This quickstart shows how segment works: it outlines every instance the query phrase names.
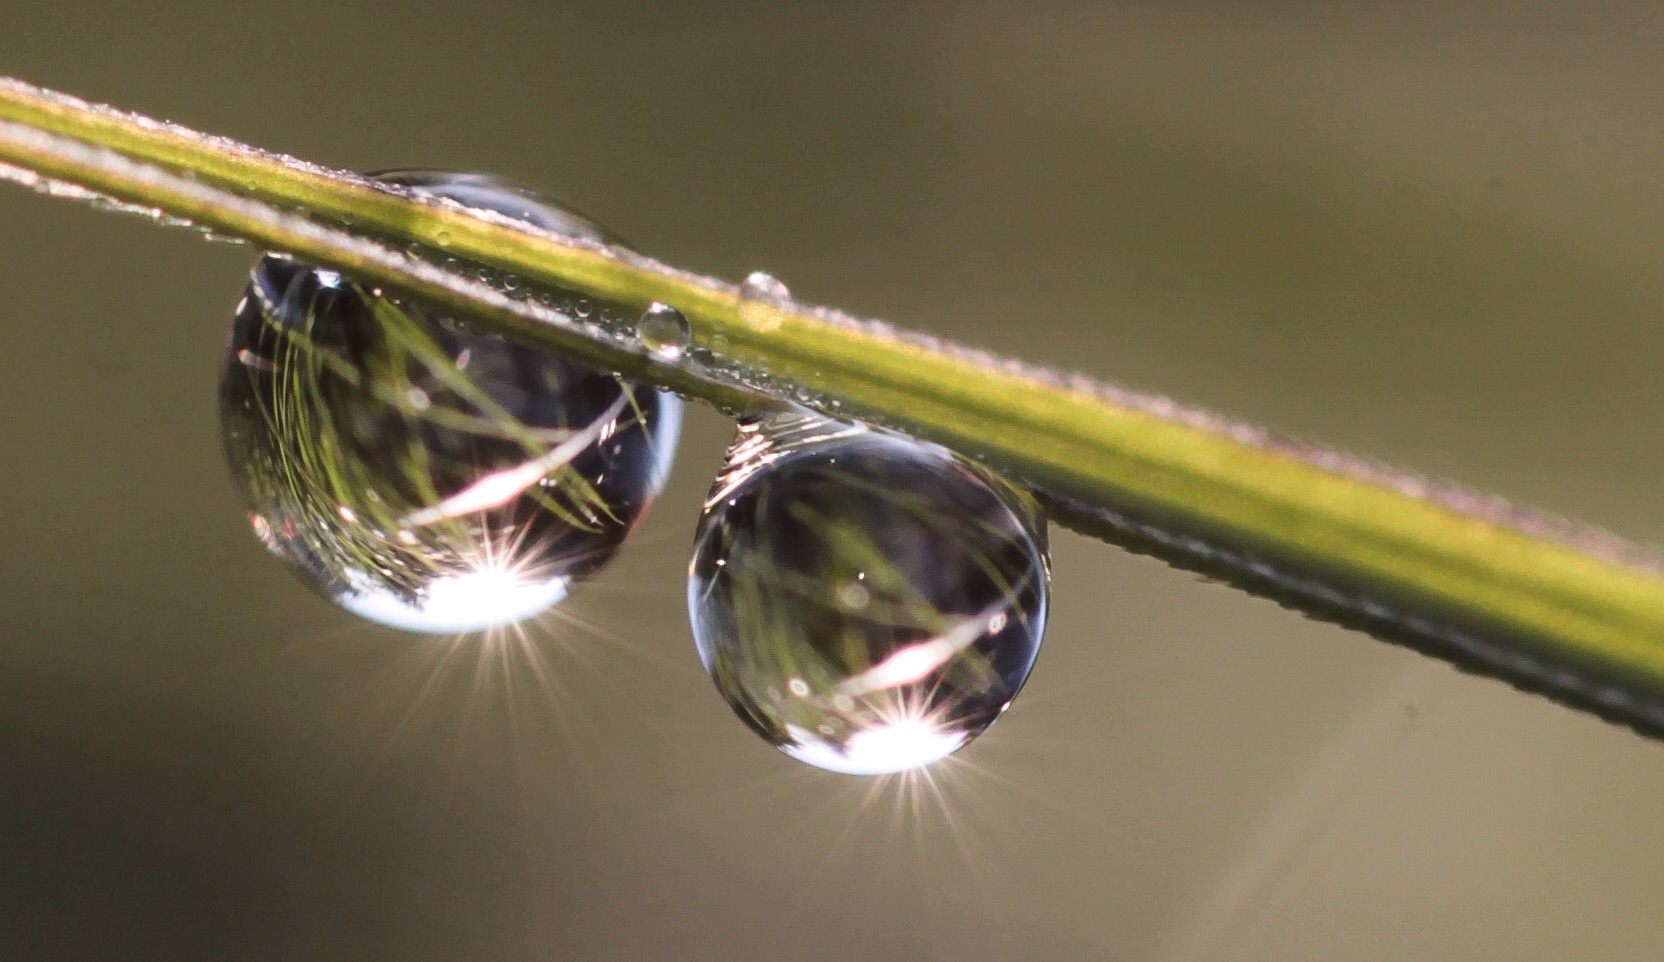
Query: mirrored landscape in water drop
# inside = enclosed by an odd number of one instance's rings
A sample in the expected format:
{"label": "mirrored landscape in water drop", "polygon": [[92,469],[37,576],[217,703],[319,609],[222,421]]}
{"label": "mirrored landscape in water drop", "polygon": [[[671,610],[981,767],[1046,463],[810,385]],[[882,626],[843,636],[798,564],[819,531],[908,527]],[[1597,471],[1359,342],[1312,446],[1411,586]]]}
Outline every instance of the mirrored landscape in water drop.
{"label": "mirrored landscape in water drop", "polygon": [[[358,284],[349,277],[273,254],[260,258],[235,316],[219,392],[225,450],[256,535],[298,577],[322,595],[365,618],[408,631],[458,633],[516,622],[545,611],[610,559],[664,484],[679,436],[682,403],[672,395],[573,363],[541,350],[469,330],[465,321]],[[595,223],[521,188],[478,175],[401,170],[387,179],[577,236],[613,241]]]}
{"label": "mirrored landscape in water drop", "polygon": [[991,725],[1013,700],[1035,663],[1047,616],[1048,574],[1044,522],[1032,497],[944,448],[863,426],[804,413],[786,413],[744,423],[707,501],[698,531],[687,591],[699,655],[725,700],[748,726],[786,754],[823,769],[850,774],[887,774],[926,765],[956,751]]}

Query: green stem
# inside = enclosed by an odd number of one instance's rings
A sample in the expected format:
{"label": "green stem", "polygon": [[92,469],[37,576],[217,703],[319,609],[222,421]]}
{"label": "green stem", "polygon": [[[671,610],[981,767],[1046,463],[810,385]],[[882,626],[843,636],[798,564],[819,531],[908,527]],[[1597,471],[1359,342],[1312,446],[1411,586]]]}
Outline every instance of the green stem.
{"label": "green stem", "polygon": [[[83,187],[440,302],[508,335],[543,343],[584,361],[733,408],[800,397],[827,414],[868,419],[954,448],[1022,479],[1050,500],[1065,524],[1196,567],[1320,616],[1364,627],[1651,732],[1664,733],[1664,563],[1608,536],[1547,519],[1171,404],[786,300],[746,295],[737,286],[675,269],[627,252],[550,235],[387,187],[10,81],[0,81],[0,161],[17,168],[13,180],[36,176]],[[679,307],[691,324],[697,357],[720,355],[721,364],[654,356],[627,334],[585,325],[400,252],[409,243],[510,272],[537,286],[565,288],[643,308],[656,300]]]}

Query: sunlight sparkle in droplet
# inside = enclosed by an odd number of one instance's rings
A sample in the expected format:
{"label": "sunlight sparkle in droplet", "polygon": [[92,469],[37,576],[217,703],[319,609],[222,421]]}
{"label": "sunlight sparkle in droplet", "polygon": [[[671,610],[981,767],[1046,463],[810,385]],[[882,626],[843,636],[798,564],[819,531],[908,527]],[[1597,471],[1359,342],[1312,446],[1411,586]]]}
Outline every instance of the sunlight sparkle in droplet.
{"label": "sunlight sparkle in droplet", "polygon": [[783,752],[800,761],[828,771],[844,774],[866,776],[894,774],[925,766],[944,759],[962,747],[970,736],[967,731],[947,729],[927,719],[896,720],[858,731],[840,748],[824,741],[822,735],[789,725],[787,729],[793,740],[781,747]]}
{"label": "sunlight sparkle in droplet", "polygon": [[379,584],[366,580],[356,584],[354,590],[338,599],[344,608],[368,619],[402,630],[427,633],[467,633],[510,624],[535,616],[566,598],[570,585],[564,578],[538,580],[500,569],[479,571],[435,579],[426,585],[418,602],[405,601]]}

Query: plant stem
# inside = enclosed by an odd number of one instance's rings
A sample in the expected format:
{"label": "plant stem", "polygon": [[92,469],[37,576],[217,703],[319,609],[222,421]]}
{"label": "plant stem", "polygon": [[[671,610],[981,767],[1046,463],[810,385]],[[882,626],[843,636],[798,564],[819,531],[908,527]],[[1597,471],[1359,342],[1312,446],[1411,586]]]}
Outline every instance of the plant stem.
{"label": "plant stem", "polygon": [[[1021,479],[1050,501],[1060,522],[1229,581],[1317,616],[1360,627],[1655,734],[1664,734],[1664,562],[1616,539],[1173,404],[681,271],[622,250],[549,234],[507,220],[11,81],[0,81],[0,161],[15,168],[11,179],[75,185],[441,303],[500,333],[547,345],[580,360],[738,410],[760,402],[799,401],[830,415],[865,419],[952,447]],[[402,252],[408,244],[507,271],[535,284],[644,308],[656,300],[678,307],[691,323],[695,352],[674,359],[653,355],[626,332],[585,324]]]}

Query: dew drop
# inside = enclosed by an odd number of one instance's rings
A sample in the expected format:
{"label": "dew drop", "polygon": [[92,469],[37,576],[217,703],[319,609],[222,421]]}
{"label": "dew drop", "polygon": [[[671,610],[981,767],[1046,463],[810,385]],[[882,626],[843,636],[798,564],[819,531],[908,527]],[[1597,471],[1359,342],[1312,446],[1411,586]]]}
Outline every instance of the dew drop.
{"label": "dew drop", "polygon": [[782,306],[790,301],[790,292],[785,284],[771,275],[761,271],[752,271],[740,285],[738,312],[741,320],[761,330],[772,330],[780,326],[784,318]]}
{"label": "dew drop", "polygon": [[688,587],[690,612],[700,657],[724,699],[747,725],[786,754],[820,768],[848,774],[887,774],[929,764],[959,749],[993,723],[1023,686],[1038,652],[1047,612],[1048,572],[1043,518],[1030,495],[942,447],[852,423],[796,412],[743,423],[700,519]]}
{"label": "dew drop", "polygon": [[435,243],[441,247],[448,247],[452,240],[450,232],[441,228],[434,236]]}
{"label": "dew drop", "polygon": [[766,300],[779,302],[789,300],[790,294],[788,287],[777,278],[763,271],[753,271],[741,282],[741,298]]}
{"label": "dew drop", "polygon": [[[519,621],[544,611],[611,558],[663,485],[679,437],[681,402],[673,396],[502,338],[467,332],[466,324],[420,302],[386,296],[339,274],[269,254],[258,261],[234,321],[219,391],[224,447],[257,536],[301,580],[348,611],[411,632],[461,633]],[[469,204],[522,214],[535,195],[484,177],[403,170],[396,181]],[[590,224],[543,199],[530,208],[548,225]]]}
{"label": "dew drop", "polygon": [[637,333],[643,345],[656,355],[668,359],[679,357],[691,343],[691,330],[688,320],[679,309],[655,301],[641,317],[637,326]]}

